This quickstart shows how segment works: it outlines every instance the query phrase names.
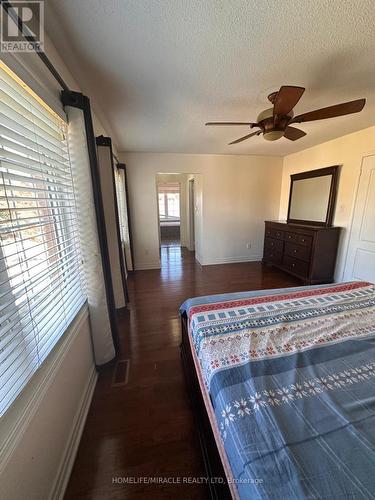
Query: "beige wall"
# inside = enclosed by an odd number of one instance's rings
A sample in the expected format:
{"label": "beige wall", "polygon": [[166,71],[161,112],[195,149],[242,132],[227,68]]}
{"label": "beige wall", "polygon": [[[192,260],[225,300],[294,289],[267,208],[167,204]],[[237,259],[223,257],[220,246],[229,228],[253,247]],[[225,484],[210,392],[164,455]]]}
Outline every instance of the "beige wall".
{"label": "beige wall", "polygon": [[[120,158],[127,164],[129,185],[130,208],[132,220],[133,240],[136,269],[156,268],[160,266],[159,258],[157,208],[155,190],[156,174],[161,173],[187,173],[196,174],[196,205],[198,221],[196,232],[200,241],[196,242],[196,252],[198,260],[203,264],[210,264],[241,261],[260,260],[262,255],[264,231],[264,220],[278,217],[282,170],[282,159],[278,157],[246,156],[133,153],[122,153]],[[246,247],[247,243],[251,243],[251,249]]]}
{"label": "beige wall", "polygon": [[340,176],[336,208],[334,219],[334,225],[343,227],[339,250],[335,276],[335,280],[342,280],[347,246],[355,198],[360,172],[362,156],[367,153],[375,150],[375,126],[360,131],[284,157],[279,218],[284,220],[287,216],[290,181],[290,174],[335,165],[342,165]]}

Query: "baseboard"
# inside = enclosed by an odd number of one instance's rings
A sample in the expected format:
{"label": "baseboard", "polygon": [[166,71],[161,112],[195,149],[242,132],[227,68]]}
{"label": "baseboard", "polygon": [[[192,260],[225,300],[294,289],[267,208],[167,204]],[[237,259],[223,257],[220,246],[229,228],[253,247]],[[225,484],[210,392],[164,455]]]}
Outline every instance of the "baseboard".
{"label": "baseboard", "polygon": [[79,409],[76,415],[71,434],[66,446],[53,489],[50,496],[50,500],[62,500],[67,486],[74,463],[83,431],[93,395],[98,375],[94,366],[86,386]]}
{"label": "baseboard", "polygon": [[[195,258],[201,266],[210,265],[223,264],[236,263],[247,262],[262,261],[262,255],[241,256],[237,257],[223,257],[204,259],[198,254],[196,252]],[[138,263],[135,267],[136,271],[144,270],[159,269],[161,268],[160,262],[155,263]]]}
{"label": "baseboard", "polygon": [[159,269],[161,268],[160,261],[156,261],[158,262],[140,263],[135,264],[135,270],[138,271],[142,270]]}
{"label": "baseboard", "polygon": [[196,250],[195,255],[195,260],[201,265],[202,265],[202,261],[203,261],[202,257]]}
{"label": "baseboard", "polygon": [[203,259],[199,261],[202,266],[209,265],[225,264],[236,263],[250,262],[261,261],[262,259],[262,255],[254,255],[250,256],[228,257],[221,257],[215,258]]}

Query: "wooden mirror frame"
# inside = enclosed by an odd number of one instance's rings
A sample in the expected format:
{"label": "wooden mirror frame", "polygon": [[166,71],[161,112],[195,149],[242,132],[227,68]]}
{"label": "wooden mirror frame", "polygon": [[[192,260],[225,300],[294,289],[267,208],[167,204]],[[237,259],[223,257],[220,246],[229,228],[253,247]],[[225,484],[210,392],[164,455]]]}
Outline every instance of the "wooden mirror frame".
{"label": "wooden mirror frame", "polygon": [[[332,222],[334,214],[338,183],[339,165],[328,167],[323,168],[291,175],[291,181],[289,197],[288,211],[287,222],[290,223],[311,225],[328,227],[332,226]],[[331,181],[330,192],[328,201],[325,221],[313,221],[290,218],[291,203],[292,199],[293,187],[294,182],[299,180],[324,176],[328,176],[331,175]]]}

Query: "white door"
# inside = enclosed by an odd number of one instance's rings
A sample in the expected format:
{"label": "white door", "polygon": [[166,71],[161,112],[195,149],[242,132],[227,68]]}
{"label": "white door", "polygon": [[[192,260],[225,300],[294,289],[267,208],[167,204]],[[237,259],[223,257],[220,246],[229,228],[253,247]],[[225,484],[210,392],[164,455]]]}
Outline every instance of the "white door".
{"label": "white door", "polygon": [[375,283],[375,155],[364,157],[362,163],[362,168],[356,202],[349,244],[347,259],[344,276],[344,280],[363,280]]}

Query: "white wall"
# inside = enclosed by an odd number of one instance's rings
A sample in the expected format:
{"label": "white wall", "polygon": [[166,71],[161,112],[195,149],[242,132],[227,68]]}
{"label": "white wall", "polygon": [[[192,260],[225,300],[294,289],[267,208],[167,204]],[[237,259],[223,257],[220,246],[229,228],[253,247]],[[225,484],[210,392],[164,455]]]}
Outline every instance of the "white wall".
{"label": "white wall", "polygon": [[[196,174],[196,206],[198,210],[198,220],[196,233],[201,241],[196,243],[196,255],[202,265],[219,263],[260,260],[262,256],[264,232],[264,220],[278,218],[282,170],[282,159],[278,157],[246,156],[133,153],[121,153],[120,158],[126,163],[128,171],[130,206],[132,220],[133,240],[136,269],[160,268],[158,239],[157,203],[155,193],[155,181],[157,173],[187,173]],[[251,249],[246,248],[247,242],[251,242]]]}
{"label": "white wall", "polygon": [[286,219],[287,215],[290,180],[290,175],[299,172],[321,168],[334,165],[342,165],[340,176],[336,208],[334,219],[334,225],[343,227],[338,254],[335,277],[337,281],[342,280],[349,234],[356,193],[360,172],[362,156],[367,153],[375,150],[375,127],[371,127],[342,137],[284,157],[280,203],[279,219]]}
{"label": "white wall", "polygon": [[[32,379],[0,421],[0,498],[7,500],[37,500],[62,497],[72,467],[96,380],[96,372],[92,350],[89,319],[85,310],[66,333],[61,341],[48,357],[46,362]],[[42,64],[38,56],[34,54],[17,54],[16,57],[1,53],[1,58],[43,98],[53,107],[59,103],[59,87]],[[76,83],[48,38],[46,38],[46,53],[72,90],[80,90]],[[107,133],[93,112],[93,119],[96,136]]]}

